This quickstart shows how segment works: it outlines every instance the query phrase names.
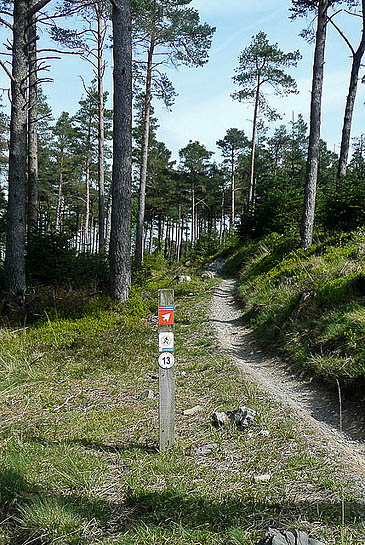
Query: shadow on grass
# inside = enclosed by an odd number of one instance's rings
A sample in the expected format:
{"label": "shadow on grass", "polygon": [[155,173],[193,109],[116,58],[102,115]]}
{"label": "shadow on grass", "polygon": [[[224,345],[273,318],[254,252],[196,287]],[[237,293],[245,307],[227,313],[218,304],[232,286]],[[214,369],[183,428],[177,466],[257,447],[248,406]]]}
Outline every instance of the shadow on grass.
{"label": "shadow on grass", "polygon": [[[341,503],[300,501],[296,502],[291,502],[283,498],[282,502],[258,501],[228,497],[220,501],[212,501],[205,497],[179,493],[178,491],[167,491],[163,492],[150,492],[139,494],[129,494],[126,499],[127,505],[133,508],[135,522],[140,521],[145,525],[155,525],[161,527],[169,527],[173,524],[178,524],[190,529],[204,526],[215,532],[223,532],[232,527],[239,526],[247,530],[251,528],[262,529],[272,526],[286,528],[297,524],[298,520],[304,520],[310,522],[319,521],[330,526],[341,526]],[[365,508],[363,503],[352,502],[346,504],[346,514],[348,522],[353,523],[360,520]]]}
{"label": "shadow on grass", "polygon": [[109,444],[105,444],[96,442],[89,441],[84,439],[77,439],[70,441],[70,443],[79,445],[89,450],[100,452],[117,453],[121,453],[138,450],[147,453],[151,454],[155,454],[159,451],[157,443],[152,445],[151,444],[141,443],[131,441],[122,443]]}
{"label": "shadow on grass", "polygon": [[[51,535],[57,531],[62,533],[62,519],[58,522],[59,528],[45,527],[44,522],[30,523],[24,513],[35,511],[41,506],[48,505],[49,512],[61,511],[66,517],[73,517],[77,531],[82,535],[82,531],[77,526],[81,522],[87,526],[96,523],[101,532],[105,535],[112,533],[133,532],[133,528],[141,525],[152,528],[156,527],[168,531],[178,525],[189,531],[197,531],[203,527],[212,532],[225,535],[229,528],[239,527],[243,530],[261,532],[269,526],[284,528],[297,526],[299,520],[319,523],[332,527],[338,527],[341,523],[341,504],[328,502],[310,502],[306,501],[290,502],[284,499],[280,502],[267,500],[255,501],[250,499],[228,496],[220,501],[212,500],[206,497],[182,492],[178,490],[160,491],[150,491],[139,493],[129,490],[125,499],[109,501],[74,493],[66,496],[56,495],[49,491],[36,487],[14,471],[9,470],[2,473],[0,477],[0,492],[2,500],[2,517],[13,544],[27,543],[30,536],[36,536],[36,543],[45,545],[50,543],[49,538],[43,538],[45,532]],[[364,503],[346,503],[346,516],[349,524],[361,520],[361,514],[364,510]],[[73,543],[88,543],[86,535]]]}
{"label": "shadow on grass", "polygon": [[91,450],[96,452],[115,453],[122,453],[132,451],[142,451],[149,454],[155,454],[159,451],[157,442],[152,444],[142,443],[130,441],[106,444],[83,439],[75,439],[59,441],[49,440],[50,439],[34,436],[30,436],[27,441],[40,444],[48,447],[63,444],[73,445],[78,445],[88,450]]}
{"label": "shadow on grass", "polygon": [[[0,474],[0,523],[11,537],[11,543],[15,545],[27,543],[48,544],[50,538],[44,538],[45,535],[62,534],[65,523],[72,526],[72,532],[76,534],[80,528],[82,534],[82,526],[87,527],[95,523],[102,528],[107,528],[113,516],[121,506],[117,503],[97,498],[87,497],[83,494],[74,493],[66,495],[55,494],[50,490],[44,489],[27,480],[22,475],[11,469],[7,469]],[[84,539],[79,542],[84,544]]]}

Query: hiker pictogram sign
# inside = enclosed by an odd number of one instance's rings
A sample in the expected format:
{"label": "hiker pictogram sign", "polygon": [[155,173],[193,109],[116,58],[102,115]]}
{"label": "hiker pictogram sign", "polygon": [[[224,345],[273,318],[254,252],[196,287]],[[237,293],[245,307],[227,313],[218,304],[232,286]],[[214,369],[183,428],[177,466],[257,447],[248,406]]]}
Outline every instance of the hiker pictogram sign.
{"label": "hiker pictogram sign", "polygon": [[162,352],[173,352],[174,350],[174,336],[173,332],[160,332],[159,335],[159,351]]}
{"label": "hiker pictogram sign", "polygon": [[172,305],[165,305],[163,306],[159,306],[159,324],[162,325],[173,325],[174,323],[174,306]]}

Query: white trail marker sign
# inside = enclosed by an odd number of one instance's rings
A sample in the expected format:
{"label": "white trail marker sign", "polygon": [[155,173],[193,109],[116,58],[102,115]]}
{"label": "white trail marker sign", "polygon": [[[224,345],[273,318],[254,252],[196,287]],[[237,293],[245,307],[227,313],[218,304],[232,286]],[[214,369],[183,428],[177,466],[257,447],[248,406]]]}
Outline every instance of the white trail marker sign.
{"label": "white trail marker sign", "polygon": [[175,361],[174,356],[174,335],[173,331],[174,323],[174,291],[170,289],[163,289],[158,292],[159,298],[159,310],[158,314],[159,320],[159,421],[159,441],[160,451],[164,451],[173,446],[174,442],[175,414],[175,380],[174,365]]}

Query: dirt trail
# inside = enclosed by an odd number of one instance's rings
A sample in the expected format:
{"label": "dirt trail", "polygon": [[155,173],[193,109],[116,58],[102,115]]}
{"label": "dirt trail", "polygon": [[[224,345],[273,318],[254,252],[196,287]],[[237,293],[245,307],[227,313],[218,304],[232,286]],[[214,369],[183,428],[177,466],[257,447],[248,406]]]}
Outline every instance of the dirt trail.
{"label": "dirt trail", "polygon": [[259,347],[251,330],[244,326],[242,318],[242,310],[236,299],[237,282],[232,279],[224,279],[216,290],[212,302],[210,319],[220,345],[246,378],[253,381],[276,400],[291,408],[305,427],[310,428],[318,439],[318,444],[325,447],[332,455],[339,455],[347,472],[358,480],[359,487],[365,490],[365,424],[358,404],[352,403],[343,406],[342,425],[344,433],[340,431],[339,406],[338,396],[332,395],[313,382],[309,382],[294,375],[287,364],[267,356]]}

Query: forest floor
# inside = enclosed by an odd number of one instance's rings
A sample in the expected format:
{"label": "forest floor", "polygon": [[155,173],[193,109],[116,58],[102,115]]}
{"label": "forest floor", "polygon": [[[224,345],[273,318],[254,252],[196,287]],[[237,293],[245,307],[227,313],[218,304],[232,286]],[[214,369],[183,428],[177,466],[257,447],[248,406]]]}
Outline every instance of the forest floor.
{"label": "forest floor", "polygon": [[[149,307],[141,317],[142,301],[135,293],[126,307],[113,307],[101,298],[94,298],[77,310],[75,294],[70,294],[68,302],[54,294],[54,307],[38,323],[21,330],[0,329],[0,545],[256,545],[269,527],[303,530],[327,545],[361,545],[365,543],[364,518],[364,474],[360,468],[361,446],[316,423],[305,408],[288,403],[294,396],[287,383],[273,391],[269,386],[275,378],[267,378],[264,385],[255,374],[259,367],[274,367],[242,328],[239,309],[234,300],[234,281],[195,278],[178,286],[162,271],[160,280],[154,279],[141,294]],[[175,447],[161,454],[158,449],[157,288],[171,287],[175,288],[176,406]],[[231,425],[217,429],[212,424],[212,412],[236,409],[244,405],[256,411],[256,418],[246,430]],[[152,397],[143,394],[151,389]],[[285,399],[278,393],[285,390]]]}

